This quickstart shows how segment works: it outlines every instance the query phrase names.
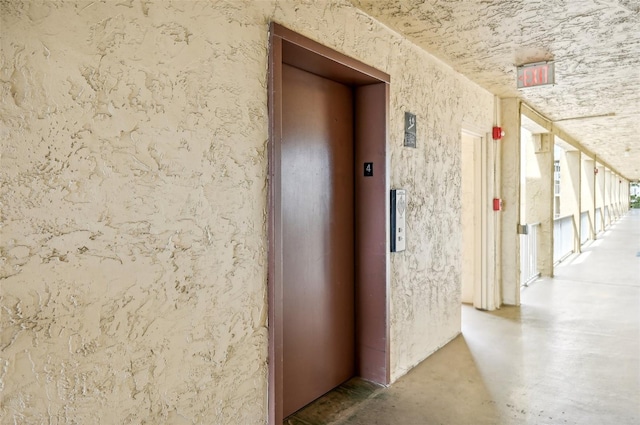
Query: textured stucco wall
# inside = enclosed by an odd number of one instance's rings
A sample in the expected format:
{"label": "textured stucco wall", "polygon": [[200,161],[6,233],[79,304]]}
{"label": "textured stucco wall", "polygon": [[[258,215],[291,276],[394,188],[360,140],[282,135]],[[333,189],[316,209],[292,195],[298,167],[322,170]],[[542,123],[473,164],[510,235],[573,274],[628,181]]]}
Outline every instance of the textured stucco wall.
{"label": "textured stucco wall", "polygon": [[248,15],[237,21],[232,2],[217,11],[211,2],[92,2],[10,1],[1,3],[2,29],[1,79],[2,83],[2,309],[3,414],[7,423],[165,423],[257,423],[265,416],[266,332],[265,277],[266,57],[264,17]]}
{"label": "textured stucco wall", "polygon": [[[268,24],[272,19],[391,74],[390,146],[391,186],[409,189],[408,251],[391,256],[391,287],[392,377],[398,377],[457,334],[460,328],[460,124],[464,121],[489,130],[492,123],[493,97],[344,1],[159,1],[143,0],[62,2],[0,1],[2,44],[0,59],[1,102],[1,220],[2,349],[0,373],[3,423],[111,424],[168,423],[257,424],[266,421],[267,368],[266,275],[267,66]],[[418,115],[418,149],[400,147],[406,109]]]}
{"label": "textured stucco wall", "polygon": [[[403,39],[399,51],[393,53],[385,69],[391,76],[391,114],[390,121],[391,186],[408,189],[407,250],[391,256],[391,351],[392,379],[399,377],[460,332],[461,232],[460,218],[461,214],[460,193],[461,180],[460,163],[461,123],[471,123],[490,131],[493,118],[493,97],[422,52]],[[418,120],[418,147],[414,149],[402,147],[405,110],[416,113]],[[404,70],[416,70],[414,76]]]}
{"label": "textured stucco wall", "polygon": [[479,138],[463,133],[461,139],[461,201],[462,250],[461,287],[461,299],[462,303],[474,304],[474,285],[482,277],[476,275],[476,262],[480,261],[477,251],[476,232],[480,223],[476,214],[480,198],[477,188],[481,185],[477,181],[475,171],[477,151],[481,148]]}

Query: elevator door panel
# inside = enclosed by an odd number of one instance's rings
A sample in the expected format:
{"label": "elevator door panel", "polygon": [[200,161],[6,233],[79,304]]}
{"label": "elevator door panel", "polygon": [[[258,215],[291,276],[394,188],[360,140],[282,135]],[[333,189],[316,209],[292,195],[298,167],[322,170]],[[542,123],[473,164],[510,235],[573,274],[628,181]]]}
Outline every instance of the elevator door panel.
{"label": "elevator door panel", "polygon": [[350,87],[283,64],[283,121],[281,150],[283,255],[283,405],[285,417],[352,377],[354,373],[354,236],[353,92]]}

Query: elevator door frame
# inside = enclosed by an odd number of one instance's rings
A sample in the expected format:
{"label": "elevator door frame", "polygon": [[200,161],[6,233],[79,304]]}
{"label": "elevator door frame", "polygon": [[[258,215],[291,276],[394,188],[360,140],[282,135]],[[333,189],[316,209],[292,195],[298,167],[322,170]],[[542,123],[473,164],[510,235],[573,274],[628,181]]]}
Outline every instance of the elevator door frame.
{"label": "elevator door frame", "polygon": [[[270,27],[269,80],[268,98],[269,106],[269,171],[268,265],[269,347],[268,411],[269,424],[282,425],[283,379],[282,369],[283,361],[283,281],[281,189],[282,91],[282,63],[287,64],[315,74],[353,87],[355,110],[354,116],[355,224],[355,341],[356,375],[368,380],[387,385],[390,381],[389,326],[389,190],[387,146],[388,134],[389,76],[371,67],[321,45],[273,22]],[[373,162],[373,176],[364,177],[364,162]]]}

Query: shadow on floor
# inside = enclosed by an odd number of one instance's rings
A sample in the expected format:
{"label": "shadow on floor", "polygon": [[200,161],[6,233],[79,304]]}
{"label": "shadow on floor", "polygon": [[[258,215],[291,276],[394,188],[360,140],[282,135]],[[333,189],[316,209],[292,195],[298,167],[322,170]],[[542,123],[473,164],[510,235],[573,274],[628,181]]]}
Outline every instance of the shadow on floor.
{"label": "shadow on floor", "polygon": [[[511,306],[502,306],[500,309],[492,311],[485,311],[482,313],[501,319],[508,320],[514,322],[522,322],[522,312],[519,307]],[[529,285],[536,284],[534,282]],[[528,287],[524,289],[525,291]]]}
{"label": "shadow on floor", "polygon": [[[284,425],[392,425],[405,424],[410,425],[447,424],[501,424],[500,414],[491,395],[484,383],[484,379],[464,338],[462,334],[428,358],[430,360],[422,363],[387,388],[355,378],[284,420]],[[456,406],[450,406],[453,400]]]}
{"label": "shadow on floor", "polygon": [[485,378],[480,371],[464,337],[460,335],[397,381],[391,387],[380,390],[371,398],[361,405],[358,410],[340,420],[327,424],[344,425],[393,425],[404,424],[419,425],[442,424],[497,424],[502,422],[499,411],[495,406],[495,402],[484,382]]}
{"label": "shadow on floor", "polygon": [[359,378],[353,378],[326,394],[312,403],[291,415],[284,420],[284,425],[324,425],[335,421],[359,408],[363,402],[372,397],[379,391],[385,387]]}

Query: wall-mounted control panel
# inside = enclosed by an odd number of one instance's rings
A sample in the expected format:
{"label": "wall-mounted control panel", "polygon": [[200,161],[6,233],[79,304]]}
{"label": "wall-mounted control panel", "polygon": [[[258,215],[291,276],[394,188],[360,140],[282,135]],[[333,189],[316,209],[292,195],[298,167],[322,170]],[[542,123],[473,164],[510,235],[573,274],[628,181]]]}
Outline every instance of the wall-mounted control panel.
{"label": "wall-mounted control panel", "polygon": [[406,250],[406,217],[407,201],[406,190],[402,189],[393,189],[391,192],[391,210],[390,214],[391,222],[391,252],[398,252]]}

